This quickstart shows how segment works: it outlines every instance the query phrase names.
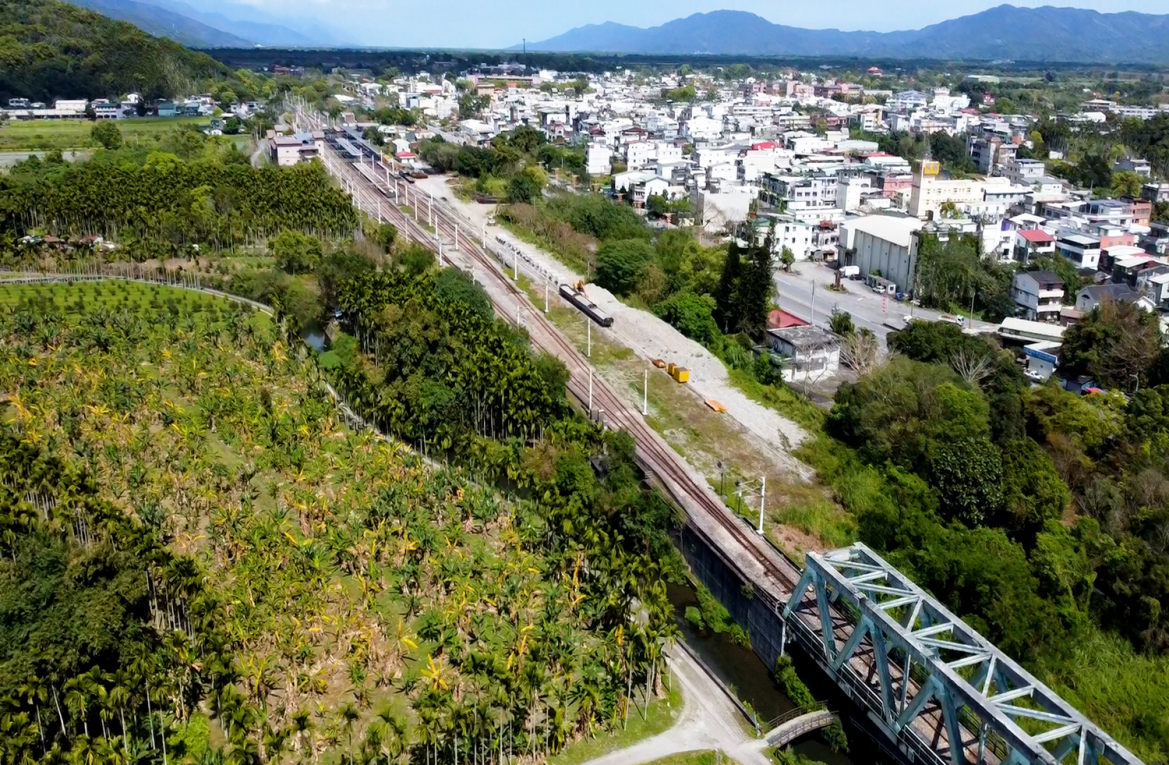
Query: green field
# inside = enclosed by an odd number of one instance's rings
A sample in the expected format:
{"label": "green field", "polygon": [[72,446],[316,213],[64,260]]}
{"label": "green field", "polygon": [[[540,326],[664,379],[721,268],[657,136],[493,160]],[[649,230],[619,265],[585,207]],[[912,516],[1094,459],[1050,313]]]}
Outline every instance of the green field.
{"label": "green field", "polygon": [[[88,120],[58,121],[37,120],[33,121],[10,121],[0,125],[0,151],[20,151],[89,148],[97,146],[90,138],[90,132],[94,123]],[[207,117],[150,118],[142,118],[121,120],[116,123],[128,143],[132,145],[136,136],[156,136],[182,125],[205,125],[210,123]]]}
{"label": "green field", "polygon": [[[70,320],[76,320],[85,315],[104,310],[113,313],[127,313],[137,316],[182,315],[220,328],[234,308],[232,304],[222,298],[173,287],[115,280],[102,282],[65,283],[42,285],[3,285],[0,289],[0,310],[7,312],[14,311],[21,306],[31,308],[43,315],[50,312],[58,313]],[[271,320],[267,315],[256,311],[252,320],[257,328],[270,324]]]}

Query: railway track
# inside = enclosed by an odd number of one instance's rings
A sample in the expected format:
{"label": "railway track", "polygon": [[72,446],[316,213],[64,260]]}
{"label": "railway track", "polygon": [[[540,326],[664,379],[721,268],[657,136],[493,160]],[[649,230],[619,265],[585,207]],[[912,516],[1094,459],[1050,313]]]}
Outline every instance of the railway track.
{"label": "railway track", "polygon": [[[802,572],[799,566],[747,526],[706,486],[696,478],[684,461],[646,422],[642,415],[618,396],[611,386],[591,373],[591,364],[578,348],[553,325],[506,273],[505,258],[492,257],[491,242],[476,243],[465,228],[458,238],[459,248],[443,250],[443,238],[454,244],[459,218],[416,186],[397,179],[379,157],[370,158],[370,165],[348,163],[336,156],[326,156],[326,163],[360,208],[380,222],[390,222],[409,238],[437,249],[444,261],[467,272],[485,287],[498,313],[509,323],[527,328],[533,346],[560,359],[570,372],[568,391],[584,408],[591,397],[596,411],[604,411],[604,424],[625,430],[635,439],[637,461],[647,476],[652,476],[685,513],[689,525],[743,580],[755,584],[755,593],[776,610],[790,598]],[[945,745],[949,737],[941,724],[940,711],[927,711],[912,723],[922,741]],[[838,647],[847,643],[853,627],[845,615],[831,607],[833,634]],[[857,653],[848,661],[860,678],[871,677],[875,667],[870,655]],[[517,267],[540,281],[550,278],[527,264],[513,260]],[[969,753],[976,738],[964,728],[961,747]],[[819,630],[818,617],[800,616],[807,629]],[[423,204],[435,227],[434,234],[421,221]],[[403,212],[398,204],[411,205],[419,221]],[[921,755],[941,757],[940,751],[916,748]],[[524,325],[519,308],[526,305],[530,322]],[[997,765],[997,758],[984,755],[983,763]],[[802,600],[814,606],[814,599],[805,594]],[[917,690],[918,683],[911,679],[910,686]]]}
{"label": "railway track", "polygon": [[[526,327],[534,347],[560,359],[569,370],[569,393],[584,407],[589,400],[591,364],[580,350],[554,326],[505,272],[505,265],[489,251],[490,244],[475,242],[463,223],[459,230],[457,251],[453,246],[459,219],[415,186],[401,181],[379,158],[351,164],[334,155],[325,159],[330,171],[340,178],[360,208],[380,222],[391,222],[408,238],[442,251],[443,261],[470,273],[487,288],[499,315],[512,324]],[[714,549],[721,550],[732,566],[757,583],[765,597],[780,602],[794,587],[800,576],[800,567],[779,553],[738,518],[702,483],[634,408],[624,401],[608,383],[595,375],[591,376],[593,409],[590,416],[603,411],[604,424],[627,431],[635,440],[640,467],[660,484],[685,513],[691,526],[709,539],[712,530],[725,539],[712,539]],[[401,211],[399,204],[411,205],[419,220]],[[434,233],[422,222],[425,209],[434,223]],[[549,275],[535,272],[530,267],[522,269],[545,281]]]}

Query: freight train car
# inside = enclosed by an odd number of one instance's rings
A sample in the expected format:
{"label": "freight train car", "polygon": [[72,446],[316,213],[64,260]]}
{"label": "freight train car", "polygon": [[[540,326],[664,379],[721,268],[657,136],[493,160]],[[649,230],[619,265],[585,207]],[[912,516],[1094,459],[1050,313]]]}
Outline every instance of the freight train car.
{"label": "freight train car", "polygon": [[613,323],[613,318],[604,313],[587,296],[582,290],[578,290],[568,284],[560,284],[559,289],[561,296],[575,306],[583,313],[599,325],[603,327],[611,327]]}

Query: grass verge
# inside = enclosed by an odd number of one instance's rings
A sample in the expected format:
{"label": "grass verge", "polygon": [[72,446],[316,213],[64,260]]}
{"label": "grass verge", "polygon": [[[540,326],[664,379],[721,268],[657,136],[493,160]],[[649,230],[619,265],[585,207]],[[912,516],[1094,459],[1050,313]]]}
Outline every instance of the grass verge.
{"label": "grass verge", "polygon": [[643,740],[664,732],[671,728],[677,720],[683,707],[683,699],[679,682],[671,676],[670,686],[665,697],[651,700],[644,719],[639,710],[630,710],[627,727],[623,730],[606,736],[584,739],[569,746],[559,754],[547,760],[548,765],[580,765],[601,756],[633,745]]}

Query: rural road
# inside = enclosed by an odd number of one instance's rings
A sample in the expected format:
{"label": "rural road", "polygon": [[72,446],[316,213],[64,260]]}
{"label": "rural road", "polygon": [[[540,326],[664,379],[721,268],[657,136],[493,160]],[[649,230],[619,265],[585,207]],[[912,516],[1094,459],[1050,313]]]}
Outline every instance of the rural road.
{"label": "rural road", "polygon": [[[11,152],[0,152],[0,168],[8,168],[35,155],[43,158],[49,151],[13,151]],[[68,161],[76,161],[88,159],[94,151],[90,149],[73,149],[62,151],[64,158]]]}
{"label": "rural road", "polygon": [[667,731],[625,748],[588,761],[585,765],[640,765],[677,753],[702,750],[720,750],[739,765],[772,765],[765,751],[765,741],[748,733],[746,721],[724,691],[691,656],[689,652],[679,646],[673,646],[668,653],[670,667],[682,686],[684,709],[675,725]]}

